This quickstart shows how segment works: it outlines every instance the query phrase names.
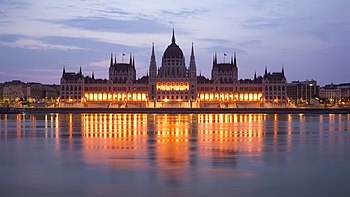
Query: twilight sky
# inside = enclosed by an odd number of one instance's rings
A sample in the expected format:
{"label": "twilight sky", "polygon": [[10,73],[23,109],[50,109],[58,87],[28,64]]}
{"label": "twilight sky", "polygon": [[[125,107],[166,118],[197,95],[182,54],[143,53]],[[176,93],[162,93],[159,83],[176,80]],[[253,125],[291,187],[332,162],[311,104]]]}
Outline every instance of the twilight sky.
{"label": "twilight sky", "polygon": [[330,83],[350,82],[350,0],[334,0],[330,1],[318,0],[220,0],[214,1],[204,0],[198,1],[178,0],[174,1],[160,0],[126,1],[98,0],[62,0],[58,1],[38,0],[0,0],[0,82],[17,79],[27,82],[31,81],[58,84],[64,65],[67,71],[78,71],[81,65],[84,73],[90,75],[93,70],[97,78],[108,78],[108,69],[111,52],[117,55],[117,61],[122,62],[122,53],[126,54],[123,60],[127,59],[131,51],[135,56],[137,77],[146,75],[150,59],[152,42],[155,43],[157,64],[159,68],[163,51],[170,44],[173,24],[175,28],[176,40],[183,50],[188,67],[191,43],[194,43],[197,66],[197,73],[210,77],[213,53],[217,52],[219,61],[224,61],[224,53],[228,54],[226,61],[236,50],[239,73],[239,78],[253,78],[255,70],[259,76],[263,74],[265,65],[272,71],[280,71],[283,65],[288,81],[297,80],[315,79],[322,85]]}

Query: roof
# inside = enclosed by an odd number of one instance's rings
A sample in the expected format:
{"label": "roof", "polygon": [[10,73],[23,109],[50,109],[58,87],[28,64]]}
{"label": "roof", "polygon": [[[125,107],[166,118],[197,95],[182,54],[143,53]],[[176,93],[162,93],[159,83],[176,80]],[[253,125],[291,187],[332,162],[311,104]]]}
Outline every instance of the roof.
{"label": "roof", "polygon": [[131,68],[132,68],[132,64],[128,63],[115,63],[117,64],[113,64],[111,67],[112,69],[113,67],[115,71],[128,71],[130,67]]}
{"label": "roof", "polygon": [[217,68],[219,71],[224,71],[228,72],[232,71],[234,67],[233,64],[227,63],[214,64],[216,63],[213,64],[213,69]]}
{"label": "roof", "polygon": [[203,76],[197,76],[197,83],[200,84],[205,84],[212,83],[212,81],[207,78]]}
{"label": "roof", "polygon": [[270,81],[279,81],[286,80],[286,79],[283,73],[281,72],[275,72],[271,73],[268,73],[264,75],[264,79]]}
{"label": "roof", "polygon": [[147,84],[148,82],[148,80],[149,76],[144,76],[140,78],[135,81],[135,83],[143,84]]}
{"label": "roof", "polygon": [[184,58],[183,53],[180,47],[176,44],[175,39],[175,34],[173,29],[172,39],[172,43],[167,47],[168,48],[164,51],[163,58]]}
{"label": "roof", "polygon": [[65,72],[64,74],[63,72],[62,78],[66,80],[77,80],[83,78],[83,75],[78,73],[70,72]]}

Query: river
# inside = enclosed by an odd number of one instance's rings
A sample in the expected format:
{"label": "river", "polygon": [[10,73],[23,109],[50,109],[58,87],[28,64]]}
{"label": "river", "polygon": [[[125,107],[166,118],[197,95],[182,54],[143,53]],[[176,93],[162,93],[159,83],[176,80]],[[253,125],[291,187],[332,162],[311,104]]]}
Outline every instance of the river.
{"label": "river", "polygon": [[350,158],[350,114],[319,114],[315,115],[291,114],[118,114],[94,113],[60,114],[41,113],[37,114],[0,114],[0,196],[214,196],[349,196]]}

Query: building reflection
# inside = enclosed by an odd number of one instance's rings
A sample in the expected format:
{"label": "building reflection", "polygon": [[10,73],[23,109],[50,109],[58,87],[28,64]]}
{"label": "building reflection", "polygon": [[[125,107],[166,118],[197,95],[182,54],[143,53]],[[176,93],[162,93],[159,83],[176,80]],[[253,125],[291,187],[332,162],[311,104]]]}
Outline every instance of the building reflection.
{"label": "building reflection", "polygon": [[86,162],[90,164],[96,164],[111,165],[111,166],[127,170],[131,170],[137,168],[144,168],[141,158],[147,157],[147,115],[143,114],[82,114],[82,124],[83,156]]}
{"label": "building reflection", "polygon": [[[258,114],[128,114],[99,114],[0,114],[0,140],[16,139],[18,143],[22,143],[24,138],[29,139],[45,138],[54,140],[57,151],[66,150],[73,151],[82,150],[82,158],[86,163],[96,165],[105,165],[127,170],[142,169],[153,169],[157,176],[172,183],[176,183],[191,175],[191,171],[196,169],[197,165],[204,165],[214,169],[228,169],[236,168],[238,163],[245,163],[243,158],[252,157],[262,158],[267,153],[277,153],[283,151],[291,151],[297,147],[301,150],[307,147],[308,140],[310,135],[316,135],[320,147],[332,143],[342,143],[350,141],[338,132],[350,131],[350,114],[343,115],[333,114],[310,115],[298,114],[294,115],[288,114],[274,114],[270,115]],[[272,162],[282,162],[280,161],[268,161]]]}
{"label": "building reflection", "polygon": [[263,145],[262,141],[263,135],[263,128],[265,116],[260,114],[201,114],[198,118],[198,148],[199,146],[198,154],[200,160],[209,162],[214,167],[235,167],[237,162],[236,160],[237,156],[242,154],[249,155],[256,155],[262,153]]}
{"label": "building reflection", "polygon": [[186,115],[166,115],[157,115],[153,118],[154,122],[150,122],[149,124],[154,124],[154,136],[149,136],[150,142],[154,137],[154,146],[155,163],[157,167],[158,171],[158,178],[163,179],[167,182],[173,184],[178,184],[188,176],[191,174],[189,173],[191,162],[193,159],[194,154],[191,154],[191,147],[195,146],[194,142],[191,142],[191,136],[197,132],[195,130],[191,130],[192,118],[193,115],[186,114]]}

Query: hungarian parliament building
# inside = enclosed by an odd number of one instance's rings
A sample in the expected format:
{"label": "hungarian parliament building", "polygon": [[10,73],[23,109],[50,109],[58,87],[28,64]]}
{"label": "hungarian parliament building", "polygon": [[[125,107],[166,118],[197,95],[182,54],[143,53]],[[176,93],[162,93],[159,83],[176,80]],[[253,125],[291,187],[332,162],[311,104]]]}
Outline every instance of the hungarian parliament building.
{"label": "hungarian parliament building", "polygon": [[173,31],[171,42],[169,46],[164,50],[160,67],[157,66],[154,45],[152,47],[148,74],[137,79],[136,76],[136,67],[134,58],[130,53],[130,59],[127,63],[123,62],[119,63],[111,54],[109,69],[109,79],[96,79],[93,74],[90,76],[84,76],[81,69],[77,72],[66,72],[64,67],[60,83],[61,88],[59,101],[61,107],[99,107],[122,108],[223,108],[268,107],[285,107],[288,102],[286,91],[286,81],[283,66],[281,72],[268,72],[266,66],[263,77],[255,74],[253,79],[238,79],[238,70],[236,54],[234,54],[229,62],[219,63],[215,54],[213,58],[210,78],[197,74],[196,60],[193,43],[188,68],[185,64],[185,57],[182,50],[176,43],[175,36]]}

